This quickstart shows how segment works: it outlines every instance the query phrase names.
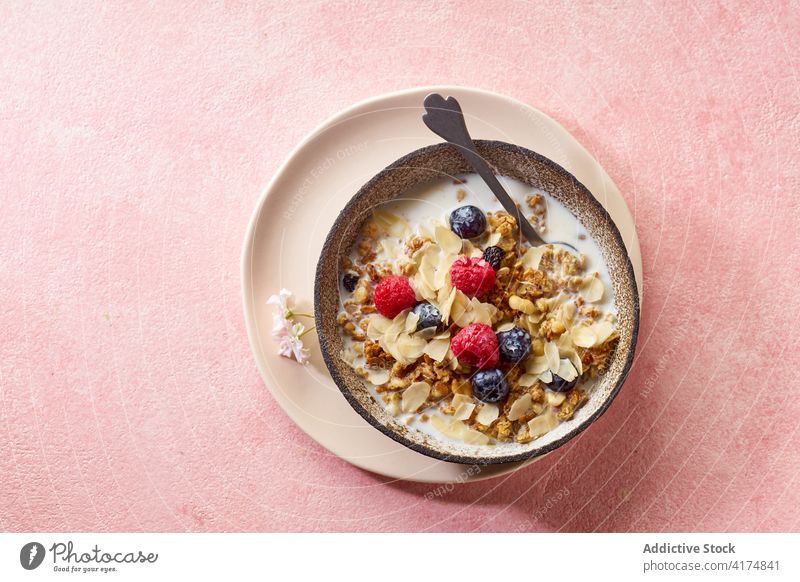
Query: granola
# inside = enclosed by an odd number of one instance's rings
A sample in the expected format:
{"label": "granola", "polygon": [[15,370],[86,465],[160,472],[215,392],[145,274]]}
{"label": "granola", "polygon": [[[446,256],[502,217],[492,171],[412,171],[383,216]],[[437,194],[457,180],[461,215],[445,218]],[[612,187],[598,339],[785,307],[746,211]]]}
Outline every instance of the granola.
{"label": "granola", "polygon": [[[504,211],[491,209],[487,202],[486,208],[467,211],[461,205],[458,216],[471,224],[453,224],[453,217],[411,219],[401,213],[379,208],[366,223],[352,255],[342,258],[342,275],[359,278],[352,292],[342,289],[343,307],[338,320],[346,344],[341,357],[374,388],[375,395],[400,422],[466,443],[484,445],[508,442],[528,443],[570,420],[589,398],[595,380],[602,375],[617,343],[616,319],[604,269],[590,270],[586,256],[555,245],[532,247],[520,239],[516,219]],[[406,278],[413,291],[410,302],[397,305],[392,317],[385,317],[387,300],[378,287],[385,278]],[[545,193],[528,191],[522,199],[530,210],[533,225],[542,232],[554,203]],[[470,175],[447,186],[457,192],[447,199],[461,203],[470,189]],[[473,273],[456,278],[454,268],[474,269],[481,278],[468,294],[464,283]],[[479,339],[498,352],[475,360]],[[466,352],[458,335],[469,330],[477,335]],[[478,227],[482,234],[463,239],[455,232],[472,232]],[[491,267],[483,258],[488,247],[500,248],[492,253]],[[591,242],[582,231],[572,237],[582,243]],[[486,276],[493,282],[486,292]]]}

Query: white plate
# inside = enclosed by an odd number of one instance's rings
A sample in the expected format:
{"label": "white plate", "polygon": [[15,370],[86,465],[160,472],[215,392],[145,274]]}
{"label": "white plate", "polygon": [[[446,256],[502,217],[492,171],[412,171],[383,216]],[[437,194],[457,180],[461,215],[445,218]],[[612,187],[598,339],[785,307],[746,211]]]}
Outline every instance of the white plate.
{"label": "white plate", "polygon": [[306,335],[312,356],[307,368],[277,355],[271,338],[272,310],[264,301],[284,287],[293,291],[298,298],[300,311],[312,312],[315,268],[322,244],[338,212],[363,184],[391,162],[415,149],[441,141],[421,122],[423,98],[433,91],[458,98],[473,138],[502,140],[532,149],[562,165],[582,182],[606,208],[619,229],[631,257],[641,297],[642,267],[640,249],[631,215],[619,191],[603,169],[565,129],[543,113],[513,99],[477,89],[444,86],[420,88],[383,95],[352,106],[323,123],[292,152],[260,198],[246,234],[242,257],[242,279],[245,317],[250,344],[263,379],[280,406],[299,427],[327,449],[356,466],[391,478],[429,482],[475,481],[501,475],[519,468],[522,464],[498,465],[478,469],[439,461],[408,449],[373,428],[352,409],[328,374],[313,333]]}

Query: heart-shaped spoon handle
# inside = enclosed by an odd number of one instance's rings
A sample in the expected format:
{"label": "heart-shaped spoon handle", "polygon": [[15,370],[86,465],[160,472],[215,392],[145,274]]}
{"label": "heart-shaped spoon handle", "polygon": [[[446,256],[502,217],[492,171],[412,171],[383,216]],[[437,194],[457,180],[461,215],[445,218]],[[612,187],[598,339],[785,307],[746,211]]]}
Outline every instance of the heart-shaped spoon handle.
{"label": "heart-shaped spoon handle", "polygon": [[424,107],[426,112],[423,116],[423,122],[435,133],[451,144],[457,147],[459,151],[486,183],[508,213],[516,218],[523,236],[534,246],[547,244],[538,234],[499,182],[489,165],[477,151],[474,143],[467,130],[462,110],[457,100],[451,96],[446,99],[438,93],[428,94],[424,101]]}

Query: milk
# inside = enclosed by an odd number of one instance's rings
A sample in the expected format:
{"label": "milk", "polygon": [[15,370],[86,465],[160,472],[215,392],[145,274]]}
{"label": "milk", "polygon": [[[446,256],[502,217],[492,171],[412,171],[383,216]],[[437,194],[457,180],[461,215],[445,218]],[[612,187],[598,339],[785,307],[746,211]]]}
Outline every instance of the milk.
{"label": "milk", "polygon": [[[408,192],[401,197],[381,205],[379,209],[403,216],[413,232],[419,232],[420,225],[433,232],[433,223],[449,224],[449,215],[455,209],[464,205],[474,205],[486,213],[504,211],[503,207],[483,180],[476,173],[459,176],[457,181],[450,177],[426,184]],[[587,258],[584,274],[597,272],[606,288],[603,300],[594,304],[605,312],[616,314],[610,277],[600,249],[583,226],[567,208],[547,193],[512,178],[499,176],[499,181],[514,201],[519,203],[523,215],[528,216],[533,212],[527,206],[527,197],[537,194],[542,195],[546,203],[546,232],[540,233],[546,242],[568,242]],[[422,413],[401,413],[394,416],[399,422],[426,433],[439,440],[453,441],[432,427],[430,420],[423,422],[419,419]],[[396,257],[389,256],[380,249],[375,262],[396,261]],[[436,415],[448,418],[433,407],[421,412],[430,417]],[[404,238],[388,237],[399,249],[403,248]],[[367,382],[377,401],[384,403],[374,386]],[[363,356],[357,356],[354,366],[364,366]],[[345,349],[349,349],[353,342],[350,338],[344,337]],[[463,190],[466,195],[461,201],[457,199],[458,190]],[[591,392],[591,380],[583,384],[584,388]],[[354,252],[351,257],[355,263],[357,258]]]}

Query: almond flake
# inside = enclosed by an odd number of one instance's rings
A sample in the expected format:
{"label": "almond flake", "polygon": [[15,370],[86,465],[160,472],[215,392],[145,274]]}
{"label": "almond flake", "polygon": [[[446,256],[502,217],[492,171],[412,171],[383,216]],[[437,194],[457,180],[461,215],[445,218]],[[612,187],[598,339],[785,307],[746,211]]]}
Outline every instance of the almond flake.
{"label": "almond flake", "polygon": [[562,333],[556,341],[556,343],[562,356],[564,355],[565,351],[574,349],[574,344],[571,337],[569,333]]}
{"label": "almond flake", "polygon": [[508,419],[512,421],[517,420],[525,414],[530,409],[532,402],[531,394],[526,393],[515,401],[511,406],[507,415]]}
{"label": "almond flake", "polygon": [[544,352],[546,359],[547,357],[548,368],[552,373],[557,373],[560,365],[560,360],[559,353],[557,345],[553,342],[547,341],[544,346]]}
{"label": "almond flake", "polygon": [[422,258],[419,267],[418,274],[421,281],[428,289],[433,290],[435,283],[435,267],[433,263],[432,255],[428,253],[425,253]]}
{"label": "almond flake", "polygon": [[435,239],[438,244],[446,254],[457,254],[461,251],[462,245],[462,239],[448,228],[444,226],[437,226],[435,229]]}
{"label": "almond flake", "polygon": [[[451,312],[453,304],[456,298],[457,289],[452,288],[448,294],[444,301],[440,302],[439,307],[441,318],[444,324],[448,324],[451,316]],[[445,290],[444,289],[439,291],[441,292]]]}
{"label": "almond flake", "polygon": [[588,326],[577,326],[572,328],[571,332],[571,338],[574,344],[577,346],[585,348],[591,348],[597,341],[597,336],[593,330]]}
{"label": "almond flake", "polygon": [[463,421],[469,419],[476,406],[474,403],[468,403],[464,402],[459,405],[455,410],[454,415],[453,414],[454,419]]}
{"label": "almond flake", "polygon": [[509,331],[515,327],[515,326],[514,322],[507,322],[502,324],[496,329],[497,333],[499,333]]}
{"label": "almond flake", "polygon": [[549,369],[549,365],[547,356],[536,356],[528,360],[526,368],[529,375],[530,374],[537,375]]}
{"label": "almond flake", "polygon": [[398,338],[396,346],[397,345],[398,352],[407,359],[413,361],[422,356],[427,346],[427,342],[422,338],[413,336],[406,334],[401,334]]}
{"label": "almond flake", "polygon": [[538,376],[539,380],[546,384],[550,384],[553,380],[552,373],[549,369],[542,373]]}
{"label": "almond flake", "polygon": [[576,310],[576,306],[574,302],[564,303],[560,308],[560,317],[563,324],[567,327],[574,317]]}
{"label": "almond flake", "polygon": [[375,370],[371,369],[367,369],[367,378],[373,385],[378,386],[385,384],[389,381],[390,377],[390,369],[379,369]]}
{"label": "almond flake", "polygon": [[538,313],[530,314],[525,317],[526,320],[531,324],[539,324],[545,316],[545,313],[540,312]]}
{"label": "almond flake", "polygon": [[434,303],[436,296],[436,291],[430,286],[422,280],[421,276],[418,271],[412,279],[414,288],[418,297],[426,301]]}
{"label": "almond flake", "polygon": [[614,333],[615,329],[612,323],[604,320],[598,323],[593,324],[592,327],[597,337],[596,341],[596,345],[601,345]]}
{"label": "almond flake", "polygon": [[453,322],[458,326],[464,328],[471,322],[468,315],[468,310],[470,303],[470,299],[462,292],[456,289],[456,294],[450,310],[450,316]]}
{"label": "almond flake", "polygon": [[383,335],[393,321],[381,315],[377,314],[370,315],[367,331],[367,336],[373,340],[379,340]]}
{"label": "almond flake", "polygon": [[[436,306],[439,307],[447,300],[449,296],[452,291],[452,285],[447,284],[437,290],[436,301]],[[440,312],[441,314],[441,307]]]}
{"label": "almond flake", "polygon": [[459,440],[461,440],[463,432],[466,427],[463,422],[454,419],[450,417],[442,417],[438,415],[434,415],[432,418],[432,426],[447,436]]}
{"label": "almond flake", "polygon": [[470,323],[479,323],[491,326],[493,315],[497,312],[497,308],[493,305],[488,303],[484,303],[475,298],[471,298],[468,310],[470,319]]}
{"label": "almond flake", "polygon": [[406,220],[400,216],[385,210],[375,210],[373,213],[373,217],[378,226],[391,236],[398,237],[403,237],[410,232],[409,226]]}
{"label": "almond flake", "polygon": [[538,334],[538,323],[533,322],[528,318],[531,316],[527,316],[517,319],[517,325],[527,332],[534,338]]}
{"label": "almond flake", "polygon": [[499,417],[499,408],[493,404],[483,404],[483,405],[476,416],[476,421],[482,425],[489,426]]}
{"label": "almond flake", "polygon": [[461,421],[451,418],[445,419],[435,414],[431,419],[431,424],[440,432],[451,438],[462,441],[469,444],[488,444],[490,441],[489,437],[478,431],[471,429]]}
{"label": "almond flake", "polygon": [[382,247],[383,253],[388,259],[398,259],[402,257],[402,252],[398,244],[391,239],[385,238],[380,240],[380,246]]}
{"label": "almond flake", "polygon": [[529,373],[521,375],[518,381],[518,385],[522,387],[530,387],[535,384],[537,379],[536,375]]}
{"label": "almond flake", "polygon": [[532,247],[528,249],[521,259],[521,263],[524,267],[536,270],[538,269],[541,259],[546,249],[547,245],[540,245],[542,246]]}
{"label": "almond flake", "polygon": [[559,368],[557,372],[558,376],[569,382],[577,378],[578,374],[575,368],[569,359],[561,359]]}
{"label": "almond flake", "polygon": [[450,285],[449,272],[452,265],[458,257],[458,255],[446,255],[439,260],[434,279],[435,289],[439,290],[444,287],[448,287]]}
{"label": "almond flake", "polygon": [[404,328],[405,333],[409,334],[413,333],[416,329],[417,324],[419,320],[419,316],[417,313],[409,312],[407,315]]}
{"label": "almond flake", "polygon": [[432,426],[442,433],[448,436],[452,436],[451,423],[443,418],[438,414],[434,414],[431,418],[431,422]]}
{"label": "almond flake", "polygon": [[436,327],[428,327],[415,332],[414,331],[412,335],[428,341],[434,338],[436,334]]}
{"label": "almond flake", "polygon": [[548,404],[554,407],[558,407],[563,403],[566,398],[566,393],[559,392],[555,392],[550,390],[545,390],[545,397]]}
{"label": "almond flake", "polygon": [[490,441],[489,437],[483,433],[479,431],[469,428],[464,424],[465,428],[462,433],[462,439],[465,443],[469,444],[482,445],[488,444]]}
{"label": "almond flake", "polygon": [[474,403],[474,401],[471,397],[464,394],[457,393],[453,397],[450,405],[454,408],[458,408],[461,404],[466,403]]}
{"label": "almond flake", "polygon": [[604,285],[598,276],[593,276],[580,288],[579,292],[587,302],[594,303],[602,300],[604,292]]}
{"label": "almond flake", "polygon": [[398,336],[402,333],[405,328],[405,321],[408,314],[408,310],[404,310],[397,315],[391,322],[384,332],[380,339],[382,346],[393,346],[397,343]]}
{"label": "almond flake", "polygon": [[380,344],[383,349],[399,362],[406,364],[411,362],[402,354],[400,352],[396,344],[394,343],[388,343],[383,340],[381,340]]}
{"label": "almond flake", "polygon": [[452,372],[458,368],[459,364],[458,360],[455,356],[452,350],[448,350],[447,356],[446,357],[449,362],[448,367]]}
{"label": "almond flake", "polygon": [[429,355],[435,362],[443,362],[449,350],[450,344],[449,338],[444,338],[442,339],[434,339],[428,342],[424,349],[423,353]]}
{"label": "almond flake", "polygon": [[551,409],[547,409],[544,413],[540,415],[528,422],[528,428],[530,436],[536,438],[545,434],[558,426],[559,422],[558,418]]}
{"label": "almond flake", "polygon": [[403,412],[414,412],[426,401],[430,393],[431,389],[430,385],[425,382],[417,382],[410,385],[402,394],[402,402],[401,407]]}
{"label": "almond flake", "polygon": [[570,348],[568,349],[561,350],[561,354],[567,357],[570,361],[574,367],[576,371],[579,376],[583,374],[583,367],[582,362],[577,352],[573,349]]}
{"label": "almond flake", "polygon": [[486,246],[496,246],[500,242],[501,238],[501,233],[498,231],[493,231],[488,237],[486,242]]}

